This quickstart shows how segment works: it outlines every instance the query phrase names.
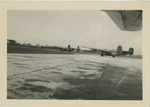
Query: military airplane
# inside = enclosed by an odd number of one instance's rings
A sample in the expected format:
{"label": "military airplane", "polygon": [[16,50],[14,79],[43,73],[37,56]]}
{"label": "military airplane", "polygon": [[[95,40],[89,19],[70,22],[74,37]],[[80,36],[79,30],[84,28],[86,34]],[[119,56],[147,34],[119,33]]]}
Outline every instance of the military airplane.
{"label": "military airplane", "polygon": [[134,48],[133,47],[129,48],[129,50],[128,51],[124,51],[122,50],[122,46],[119,45],[117,48],[117,50],[115,51],[111,50],[113,51],[109,51],[100,49],[92,48],[83,46],[79,46],[81,47],[89,49],[91,49],[91,51],[100,53],[101,56],[105,56],[104,55],[108,56],[112,56],[114,59],[115,56],[126,55],[133,55],[134,51]]}
{"label": "military airplane", "polygon": [[67,48],[61,48],[63,47],[60,48],[61,52],[66,51],[66,52],[70,52],[70,54],[73,50],[74,51],[78,52],[79,50],[79,46],[76,48],[71,48],[71,46],[69,44]]}

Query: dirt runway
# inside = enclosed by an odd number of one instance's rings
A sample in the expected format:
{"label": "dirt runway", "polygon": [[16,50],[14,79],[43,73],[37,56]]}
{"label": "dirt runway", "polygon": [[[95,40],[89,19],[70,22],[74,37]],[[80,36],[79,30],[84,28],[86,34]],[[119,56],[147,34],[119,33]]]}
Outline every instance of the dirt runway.
{"label": "dirt runway", "polygon": [[72,55],[74,54],[69,55],[61,54],[63,55],[49,54],[8,54],[7,67],[8,71],[7,72],[7,98],[10,99],[68,99],[97,100],[142,100],[142,59],[137,59],[118,57],[114,58],[106,56],[107,57],[103,57],[96,55]]}

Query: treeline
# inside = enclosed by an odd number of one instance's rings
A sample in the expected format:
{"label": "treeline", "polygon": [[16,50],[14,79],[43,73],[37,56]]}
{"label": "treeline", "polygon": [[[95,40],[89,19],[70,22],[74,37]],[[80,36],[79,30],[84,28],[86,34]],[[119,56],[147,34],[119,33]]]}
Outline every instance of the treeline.
{"label": "treeline", "polygon": [[22,44],[16,41],[11,39],[7,39],[7,45],[11,45],[20,46],[32,48],[38,48],[45,49],[43,48],[52,49],[61,49],[61,47],[54,46],[50,46],[46,45],[44,46],[39,44],[33,45],[30,43],[24,43],[26,42],[22,43]]}
{"label": "treeline", "polygon": [[9,46],[10,45],[19,46],[32,48],[39,49],[56,49],[62,51],[70,51],[70,52],[75,50],[79,51],[79,46],[76,48],[78,49],[72,48],[71,47],[69,44],[68,47],[62,47],[54,46],[44,45],[46,46],[38,44],[34,45],[33,45],[30,43],[22,43],[22,44],[12,39],[7,39],[7,45]]}

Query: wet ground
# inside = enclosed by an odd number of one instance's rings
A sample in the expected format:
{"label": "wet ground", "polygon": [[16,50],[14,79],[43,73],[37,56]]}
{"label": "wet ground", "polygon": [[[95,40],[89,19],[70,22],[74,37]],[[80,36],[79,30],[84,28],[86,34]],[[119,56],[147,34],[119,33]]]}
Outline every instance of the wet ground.
{"label": "wet ground", "polygon": [[96,55],[74,55],[72,54],[68,55],[62,54],[64,55],[48,54],[8,54],[8,61],[7,68],[8,66],[7,87],[7,98],[10,99],[75,99],[98,100],[142,100],[142,59],[137,59],[118,57],[114,58],[110,57],[103,57]]}

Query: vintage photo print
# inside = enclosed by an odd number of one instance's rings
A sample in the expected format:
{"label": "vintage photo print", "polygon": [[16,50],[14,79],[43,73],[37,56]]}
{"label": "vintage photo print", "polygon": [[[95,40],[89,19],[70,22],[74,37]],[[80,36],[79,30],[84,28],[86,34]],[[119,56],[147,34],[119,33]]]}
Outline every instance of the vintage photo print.
{"label": "vintage photo print", "polygon": [[93,100],[142,100],[142,10],[8,10],[7,13],[7,85],[7,99],[65,99],[72,100],[70,99]]}
{"label": "vintage photo print", "polygon": [[0,44],[6,48],[0,48],[2,52],[1,56],[0,56],[3,69],[1,73],[2,77],[0,80],[2,84],[1,87],[1,94],[0,98],[3,105],[9,104],[12,105],[43,105],[41,104],[48,105],[77,105],[81,106],[90,105],[109,107],[113,105],[116,106],[121,105],[133,107],[148,106],[148,72],[149,66],[147,62],[149,58],[148,57],[149,50],[146,48],[149,41],[146,33],[150,33],[147,24],[149,19],[148,6],[146,3],[137,3],[139,2],[127,3],[91,2],[26,2],[23,4],[19,2],[13,3],[8,2],[1,5],[2,11],[1,17],[2,17],[2,36]]}

